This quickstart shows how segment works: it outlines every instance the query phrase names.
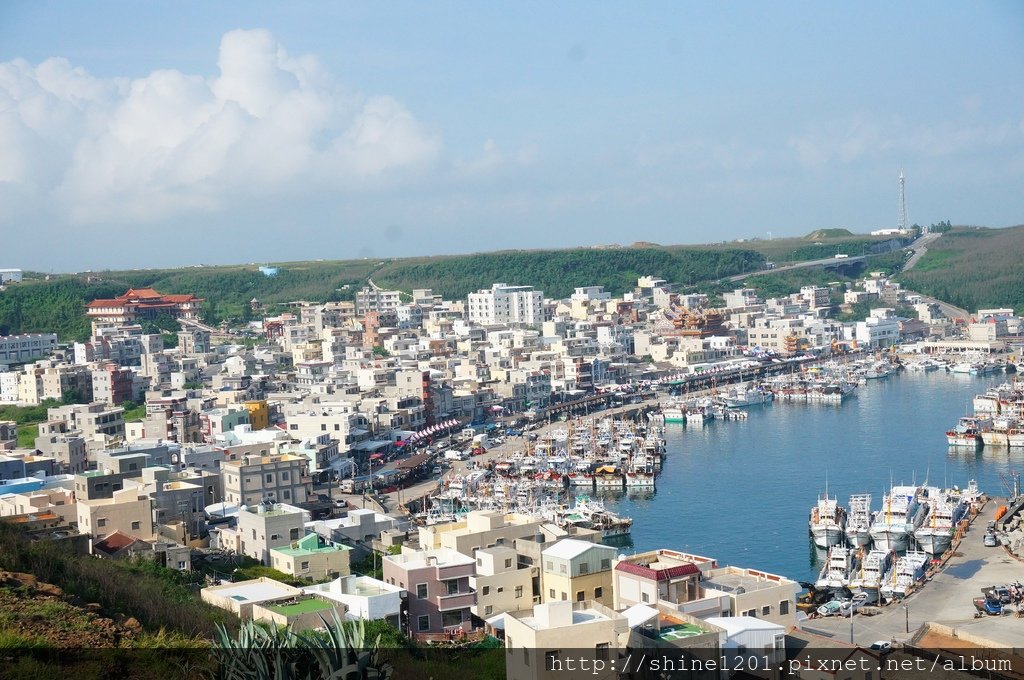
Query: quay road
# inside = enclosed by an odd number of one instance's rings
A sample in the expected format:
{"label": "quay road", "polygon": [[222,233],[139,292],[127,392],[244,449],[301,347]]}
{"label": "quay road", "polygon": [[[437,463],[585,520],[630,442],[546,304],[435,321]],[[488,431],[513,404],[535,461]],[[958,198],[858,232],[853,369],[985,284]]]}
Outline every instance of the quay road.
{"label": "quay road", "polygon": [[[881,608],[881,613],[871,616],[858,614],[851,618],[831,617],[804,621],[802,629],[849,642],[852,628],[853,640],[864,647],[878,640],[894,640],[904,642],[912,638],[925,622],[939,623],[956,630],[958,634],[983,638],[1007,648],[1020,647],[1024,638],[1024,621],[1011,614],[974,618],[975,610],[973,599],[982,596],[981,589],[1023,580],[1024,566],[1002,547],[984,547],[983,538],[987,523],[993,519],[997,508],[1006,503],[1006,499],[990,499],[976,518],[951,557],[928,581],[901,602]],[[964,647],[974,646],[965,642]]]}

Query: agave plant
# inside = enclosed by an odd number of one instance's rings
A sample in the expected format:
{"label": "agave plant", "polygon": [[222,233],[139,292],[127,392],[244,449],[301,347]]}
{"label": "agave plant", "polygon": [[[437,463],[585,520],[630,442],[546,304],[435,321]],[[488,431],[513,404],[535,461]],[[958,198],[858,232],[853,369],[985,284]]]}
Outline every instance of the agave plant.
{"label": "agave plant", "polygon": [[391,676],[391,667],[378,661],[379,638],[367,645],[364,622],[344,623],[334,611],[333,620],[329,622],[321,617],[326,632],[297,633],[291,627],[263,626],[247,620],[240,627],[236,638],[222,626],[218,627],[213,653],[218,665],[217,680],[385,680]]}

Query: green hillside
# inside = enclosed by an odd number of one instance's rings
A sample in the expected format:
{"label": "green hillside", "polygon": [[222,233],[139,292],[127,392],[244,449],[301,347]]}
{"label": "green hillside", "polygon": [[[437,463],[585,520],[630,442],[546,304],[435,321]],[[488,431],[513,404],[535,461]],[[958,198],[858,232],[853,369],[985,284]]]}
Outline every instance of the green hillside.
{"label": "green hillside", "polygon": [[734,248],[673,250],[662,248],[614,248],[528,251],[513,251],[418,260],[397,260],[383,266],[373,276],[374,282],[381,286],[407,290],[417,287],[429,287],[448,297],[459,297],[497,282],[532,285],[552,297],[567,297],[578,286],[601,285],[615,295],[634,289],[638,276],[651,275],[682,283],[695,283],[763,268],[764,257],[751,250]]}
{"label": "green hillside", "polygon": [[1012,307],[1019,312],[1024,311],[1024,225],[1001,229],[969,227],[954,227],[928,246],[928,251],[911,271],[904,273],[900,278],[907,288],[941,299],[968,310],[989,307]]}

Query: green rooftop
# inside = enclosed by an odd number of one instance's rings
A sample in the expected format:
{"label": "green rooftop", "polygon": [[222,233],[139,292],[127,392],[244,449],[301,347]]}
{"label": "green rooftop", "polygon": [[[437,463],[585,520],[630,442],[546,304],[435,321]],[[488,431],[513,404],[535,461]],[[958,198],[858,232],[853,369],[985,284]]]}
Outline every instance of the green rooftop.
{"label": "green rooftop", "polygon": [[332,609],[332,604],[322,600],[311,598],[288,604],[278,605],[265,605],[265,608],[272,612],[288,617],[309,613]]}
{"label": "green rooftop", "polygon": [[687,624],[677,624],[661,628],[659,636],[661,640],[669,641],[682,639],[699,635],[707,631],[695,625],[686,623]]}
{"label": "green rooftop", "polygon": [[325,545],[321,546],[319,542],[319,536],[315,533],[305,535],[302,539],[292,543],[288,548],[275,548],[274,550],[283,554],[295,557],[330,552],[338,552],[352,549],[346,546],[337,546]]}

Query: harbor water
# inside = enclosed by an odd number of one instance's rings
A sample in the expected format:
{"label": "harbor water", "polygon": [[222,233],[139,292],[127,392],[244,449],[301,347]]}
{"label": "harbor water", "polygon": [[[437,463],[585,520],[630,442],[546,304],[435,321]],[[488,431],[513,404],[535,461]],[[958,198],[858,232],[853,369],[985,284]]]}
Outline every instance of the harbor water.
{"label": "harbor water", "polygon": [[669,548],[716,558],[720,563],[757,568],[802,581],[815,580],[824,554],[808,539],[808,515],[819,494],[827,492],[845,506],[851,494],[871,492],[873,510],[880,509],[883,496],[893,483],[928,483],[935,486],[965,486],[973,478],[988,495],[1008,495],[1001,475],[1024,471],[1024,450],[986,449],[979,451],[948,448],[945,433],[961,416],[972,413],[972,398],[992,385],[1007,381],[1011,376],[1000,375],[980,377],[943,372],[915,373],[904,371],[886,379],[869,381],[841,405],[786,403],[750,408],[747,421],[716,421],[697,428],[670,423],[665,426],[667,456],[655,493],[604,497],[609,509],[634,518],[631,541],[621,546],[623,553]]}

